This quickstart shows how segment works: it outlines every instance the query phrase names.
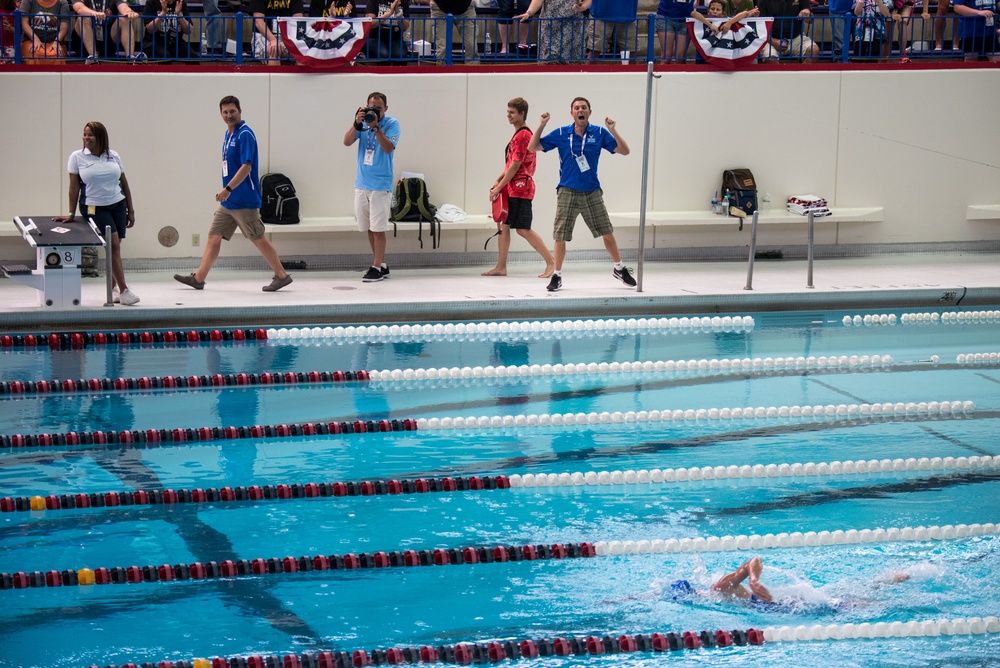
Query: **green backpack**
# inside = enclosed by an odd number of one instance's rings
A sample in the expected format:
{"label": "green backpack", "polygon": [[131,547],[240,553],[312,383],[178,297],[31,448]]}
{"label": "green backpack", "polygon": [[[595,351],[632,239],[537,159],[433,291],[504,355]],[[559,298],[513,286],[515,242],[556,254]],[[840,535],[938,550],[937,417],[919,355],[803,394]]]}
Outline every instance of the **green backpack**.
{"label": "green backpack", "polygon": [[397,182],[393,198],[390,219],[394,221],[435,221],[436,207],[430,204],[425,181],[421,178],[415,177],[407,177]]}

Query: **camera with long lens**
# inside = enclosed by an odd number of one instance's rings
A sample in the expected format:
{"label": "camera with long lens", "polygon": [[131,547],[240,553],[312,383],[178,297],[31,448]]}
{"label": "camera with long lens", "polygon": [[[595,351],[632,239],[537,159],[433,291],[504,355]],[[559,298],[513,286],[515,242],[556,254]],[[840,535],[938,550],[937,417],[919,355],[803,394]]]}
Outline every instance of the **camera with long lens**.
{"label": "camera with long lens", "polygon": [[372,106],[367,107],[363,108],[364,116],[364,121],[369,124],[374,123],[380,120],[380,111],[378,107]]}

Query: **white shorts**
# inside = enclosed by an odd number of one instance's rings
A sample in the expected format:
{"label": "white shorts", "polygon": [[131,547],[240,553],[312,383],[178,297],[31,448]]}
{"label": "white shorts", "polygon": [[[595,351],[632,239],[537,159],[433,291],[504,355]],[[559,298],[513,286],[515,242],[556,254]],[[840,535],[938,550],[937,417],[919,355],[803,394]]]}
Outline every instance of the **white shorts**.
{"label": "white shorts", "polygon": [[387,191],[364,190],[355,188],[355,212],[359,230],[363,232],[387,232],[389,218],[391,211],[391,193]]}
{"label": "white shorts", "polygon": [[[791,40],[787,50],[779,55],[793,57],[804,57],[805,52],[809,50],[815,45],[814,41],[804,35],[799,35]],[[778,50],[773,48],[769,42],[763,49],[761,53],[761,57],[766,58],[776,58],[779,56]]]}

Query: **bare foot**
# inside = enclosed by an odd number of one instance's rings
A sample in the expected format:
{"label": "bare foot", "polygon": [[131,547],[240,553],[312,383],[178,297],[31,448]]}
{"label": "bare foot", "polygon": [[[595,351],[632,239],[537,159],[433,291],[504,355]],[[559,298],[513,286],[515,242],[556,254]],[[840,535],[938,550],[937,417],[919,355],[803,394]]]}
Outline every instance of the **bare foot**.
{"label": "bare foot", "polygon": [[483,276],[506,276],[507,274],[505,269],[494,268],[481,274]]}
{"label": "bare foot", "polygon": [[545,271],[537,276],[540,278],[547,278],[551,277],[555,270],[554,265],[547,265]]}

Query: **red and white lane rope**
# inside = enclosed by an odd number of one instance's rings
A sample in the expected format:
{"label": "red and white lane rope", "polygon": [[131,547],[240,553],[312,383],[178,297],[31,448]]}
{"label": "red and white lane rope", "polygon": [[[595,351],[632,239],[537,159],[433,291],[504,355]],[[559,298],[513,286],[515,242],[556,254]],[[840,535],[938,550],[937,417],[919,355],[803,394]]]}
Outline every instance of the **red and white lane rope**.
{"label": "red and white lane rope", "polygon": [[479,429],[521,427],[538,427],[624,423],[747,419],[800,418],[827,418],[856,420],[872,418],[920,416],[961,417],[975,410],[975,403],[970,400],[849,404],[836,404],[809,406],[782,406],[684,409],[643,411],[516,415],[468,417],[419,418],[415,421],[419,430]]}
{"label": "red and white lane rope", "polygon": [[28,570],[0,574],[0,590],[206,579],[295,573],[308,571],[370,569],[511,562],[661,553],[726,552],[871,543],[940,541],[997,534],[1000,529],[995,523],[922,527],[881,528],[751,535],[698,537],[692,538],[544,544],[511,546],[444,548],[336,555],[294,556],[201,562],[174,565],[83,568],[75,570],[55,571]]}
{"label": "red and white lane rope", "polygon": [[352,668],[376,665],[391,665],[419,663],[438,663],[463,665],[495,663],[499,661],[574,655],[578,657],[637,652],[656,653],[719,647],[763,645],[763,632],[752,628],[745,630],[709,630],[642,634],[598,634],[582,637],[574,636],[516,640],[502,640],[414,647],[393,647],[369,650],[308,652],[303,654],[259,655],[158,662],[155,668],[231,668],[235,666],[250,668]]}
{"label": "red and white lane rope", "polygon": [[42,511],[81,508],[107,508],[194,503],[257,502],[315,498],[457,492],[568,486],[638,485],[773,478],[851,476],[912,472],[977,471],[992,472],[1000,467],[1000,456],[974,456],[895,459],[716,466],[678,468],[547,473],[533,474],[452,476],[409,479],[292,483],[211,488],[112,491],[41,496],[37,495],[0,498],[0,512]]}

